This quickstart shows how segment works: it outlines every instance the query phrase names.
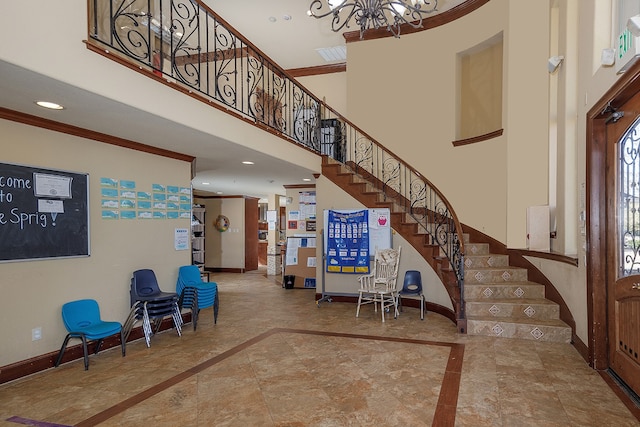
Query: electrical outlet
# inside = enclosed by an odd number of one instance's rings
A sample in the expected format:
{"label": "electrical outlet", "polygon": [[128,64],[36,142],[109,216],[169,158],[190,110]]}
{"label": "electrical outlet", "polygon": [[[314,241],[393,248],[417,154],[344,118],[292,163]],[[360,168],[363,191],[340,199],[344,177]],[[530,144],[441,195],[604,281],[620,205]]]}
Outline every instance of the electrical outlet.
{"label": "electrical outlet", "polygon": [[37,327],[32,329],[32,341],[40,340],[42,337],[42,331],[41,327]]}

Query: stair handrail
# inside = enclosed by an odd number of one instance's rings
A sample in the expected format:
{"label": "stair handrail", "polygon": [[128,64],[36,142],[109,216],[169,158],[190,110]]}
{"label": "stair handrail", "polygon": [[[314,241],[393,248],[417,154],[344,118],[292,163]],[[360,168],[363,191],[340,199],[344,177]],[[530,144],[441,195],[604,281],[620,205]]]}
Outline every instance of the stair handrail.
{"label": "stair handrail", "polygon": [[438,245],[455,274],[461,296],[458,317],[464,320],[464,243],[461,224],[452,206],[442,192],[419,172],[312,93],[200,0],[116,1],[87,0],[89,9],[89,35],[87,47],[188,94],[202,99],[214,106],[313,152],[331,157],[341,162],[363,178],[368,179],[384,192],[386,199],[403,208],[430,238],[429,244]]}
{"label": "stair handrail", "polygon": [[[321,153],[341,162],[354,173],[383,192],[385,198],[401,208],[415,220],[419,228],[430,236],[430,244],[438,245],[448,260],[456,278],[461,297],[459,318],[464,320],[464,256],[465,252],[462,225],[452,205],[442,192],[416,169],[324,102],[320,100],[322,120],[319,139]],[[426,204],[427,198],[433,202]],[[327,140],[328,135],[333,139]]]}

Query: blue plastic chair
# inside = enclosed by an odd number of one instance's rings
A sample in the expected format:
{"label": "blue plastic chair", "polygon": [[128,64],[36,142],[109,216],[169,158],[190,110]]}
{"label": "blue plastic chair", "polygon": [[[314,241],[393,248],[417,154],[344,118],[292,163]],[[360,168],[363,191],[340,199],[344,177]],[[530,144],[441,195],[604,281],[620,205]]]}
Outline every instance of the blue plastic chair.
{"label": "blue plastic chair", "polygon": [[131,280],[130,293],[131,306],[136,310],[136,319],[142,319],[143,330],[147,347],[150,347],[150,337],[158,332],[165,317],[171,316],[177,333],[181,337],[182,318],[178,303],[179,297],[177,293],[169,292],[164,292],[160,289],[154,272],[150,269],[141,269],[133,272]]}
{"label": "blue plastic chair", "polygon": [[196,330],[199,311],[209,307],[213,307],[214,315],[214,324],[216,324],[218,315],[219,303],[217,288],[217,283],[213,282],[203,282],[198,266],[192,265],[187,265],[179,268],[176,290],[180,296],[179,307],[190,308],[192,312],[192,319],[194,330]]}
{"label": "blue plastic chair", "polygon": [[402,290],[398,294],[398,302],[400,310],[402,310],[402,297],[419,297],[421,314],[421,320],[424,320],[425,302],[423,291],[420,271],[412,270],[408,270],[405,274]]}
{"label": "blue plastic chair", "polygon": [[96,341],[94,355],[99,352],[103,339],[120,333],[122,356],[125,357],[126,347],[126,338],[124,337],[121,323],[114,321],[105,321],[101,320],[100,312],[98,303],[92,299],[84,299],[65,303],[62,307],[62,317],[64,325],[68,332],[64,340],[55,364],[56,368],[61,363],[67,344],[71,338],[78,338],[82,340],[83,346],[85,371],[89,369],[88,352],[88,348],[87,341]]}

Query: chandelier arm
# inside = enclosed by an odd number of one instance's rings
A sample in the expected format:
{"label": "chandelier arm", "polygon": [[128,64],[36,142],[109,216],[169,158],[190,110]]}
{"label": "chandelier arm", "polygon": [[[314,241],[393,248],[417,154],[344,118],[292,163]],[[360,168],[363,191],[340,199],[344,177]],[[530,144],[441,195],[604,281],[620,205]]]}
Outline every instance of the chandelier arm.
{"label": "chandelier arm", "polygon": [[424,16],[437,10],[437,0],[343,0],[340,4],[340,0],[312,0],[308,14],[318,19],[332,15],[332,30],[337,33],[344,28],[349,28],[349,23],[353,18],[360,29],[360,34],[362,39],[365,31],[385,27],[396,37],[400,36],[401,25],[407,24],[414,28],[421,28]]}
{"label": "chandelier arm", "polygon": [[[332,20],[332,31],[337,32],[341,31],[344,28],[350,28],[349,23],[354,14],[362,8],[361,1],[359,0],[352,2],[345,1],[333,10],[327,5],[325,7],[326,0],[313,0],[309,8],[308,15],[318,19],[324,18],[333,15]],[[325,12],[322,12],[325,8],[329,10]]]}

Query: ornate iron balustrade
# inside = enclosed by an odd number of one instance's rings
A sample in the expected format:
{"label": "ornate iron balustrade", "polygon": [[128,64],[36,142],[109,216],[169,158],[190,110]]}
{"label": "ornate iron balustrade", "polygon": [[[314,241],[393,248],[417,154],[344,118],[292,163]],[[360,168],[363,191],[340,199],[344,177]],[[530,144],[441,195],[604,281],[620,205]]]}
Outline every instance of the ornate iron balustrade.
{"label": "ornate iron balustrade", "polygon": [[[461,226],[450,204],[438,189],[411,167],[312,94],[210,9],[196,0],[89,0],[89,42],[106,48],[120,58],[182,87],[267,128],[292,142],[342,162],[359,175],[375,183],[394,204],[408,213],[448,259],[457,279],[463,301],[463,270],[464,246]],[[462,301],[459,318],[464,319],[464,305]]]}
{"label": "ornate iron balustrade", "polygon": [[321,103],[321,125],[319,130],[321,153],[326,154],[344,163],[348,168],[383,192],[386,201],[392,202],[395,210],[408,213],[417,224],[419,229],[429,236],[429,243],[440,247],[440,254],[448,259],[458,283],[461,303],[459,317],[464,320],[464,245],[462,227],[451,205],[443,194],[427,179],[405,162],[329,107],[326,103]]}
{"label": "ornate iron balustrade", "polygon": [[318,123],[319,100],[293,79],[288,78],[283,70],[212,11],[195,1],[185,0],[121,0],[115,1],[89,0],[91,14],[89,34],[90,41],[107,47],[109,51],[193,92],[223,105],[241,115],[264,125],[316,152],[318,148],[314,130]]}

